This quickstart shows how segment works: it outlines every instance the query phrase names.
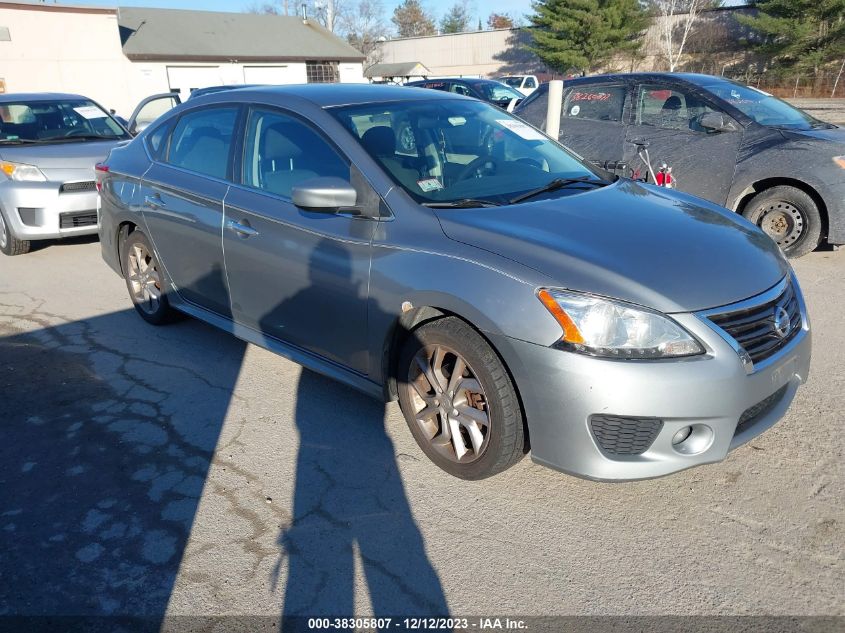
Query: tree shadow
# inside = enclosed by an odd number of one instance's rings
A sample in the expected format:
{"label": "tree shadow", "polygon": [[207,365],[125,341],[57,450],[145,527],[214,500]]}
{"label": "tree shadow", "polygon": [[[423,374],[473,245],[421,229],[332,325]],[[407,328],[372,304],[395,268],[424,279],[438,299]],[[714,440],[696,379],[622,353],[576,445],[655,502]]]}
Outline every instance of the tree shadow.
{"label": "tree shadow", "polygon": [[[32,332],[10,333],[5,322],[0,328],[0,432],[0,615],[24,618],[18,631],[50,626],[42,616],[75,616],[56,625],[63,631],[118,630],[120,617],[132,631],[159,631],[174,586],[242,360],[245,344],[192,320],[156,330],[141,322],[132,309],[53,326],[56,317],[20,306],[1,305],[4,312],[42,328]],[[126,330],[147,329],[142,348],[125,335]],[[214,363],[213,377],[204,364]],[[199,349],[207,350],[201,359],[195,352]],[[3,625],[15,624],[5,616]]]}

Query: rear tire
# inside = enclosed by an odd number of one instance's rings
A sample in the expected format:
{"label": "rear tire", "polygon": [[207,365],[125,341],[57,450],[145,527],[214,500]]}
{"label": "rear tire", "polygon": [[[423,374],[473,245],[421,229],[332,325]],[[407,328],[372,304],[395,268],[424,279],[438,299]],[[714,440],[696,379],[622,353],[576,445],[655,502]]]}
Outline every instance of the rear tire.
{"label": "rear tire", "polygon": [[31,242],[28,240],[20,240],[12,233],[11,228],[1,208],[0,210],[0,252],[8,256],[14,256],[28,253],[31,249]]}
{"label": "rear tire", "polygon": [[413,436],[424,453],[441,469],[459,478],[470,480],[483,479],[504,471],[519,461],[527,451],[523,413],[511,379],[501,360],[489,344],[470,326],[455,316],[427,322],[412,333],[401,350],[397,378],[400,406]]}
{"label": "rear tire", "polygon": [[154,325],[162,325],[173,321],[177,313],[169,304],[164,276],[148,238],[138,229],[124,237],[120,250],[122,267],[127,287],[135,309],[144,320]]}
{"label": "rear tire", "polygon": [[798,258],[814,250],[821,242],[822,220],[817,204],[806,192],[791,186],[777,186],[765,190],[753,197],[745,207],[741,215],[759,227],[779,245],[788,258]]}

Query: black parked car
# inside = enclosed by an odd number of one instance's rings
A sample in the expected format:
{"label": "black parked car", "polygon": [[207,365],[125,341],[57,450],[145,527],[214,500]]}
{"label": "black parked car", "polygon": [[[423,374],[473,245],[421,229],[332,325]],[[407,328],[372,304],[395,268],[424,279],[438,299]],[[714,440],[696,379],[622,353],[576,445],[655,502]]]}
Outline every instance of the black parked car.
{"label": "black parked car", "polygon": [[[845,129],[824,122],[764,92],[721,77],[693,74],[646,73],[606,75],[566,80],[559,140],[597,165],[627,176],[670,185],[741,213],[775,239],[789,257],[798,257],[812,251],[823,239],[832,244],[845,244]],[[536,126],[544,128],[549,88],[546,83],[520,104],[514,112]]]}
{"label": "black parked car", "polygon": [[443,79],[433,79],[410,82],[405,85],[433,89],[473,97],[492,103],[506,110],[512,100],[516,99],[518,103],[525,99],[524,95],[510,86],[498,81],[484,79],[464,78],[447,78]]}

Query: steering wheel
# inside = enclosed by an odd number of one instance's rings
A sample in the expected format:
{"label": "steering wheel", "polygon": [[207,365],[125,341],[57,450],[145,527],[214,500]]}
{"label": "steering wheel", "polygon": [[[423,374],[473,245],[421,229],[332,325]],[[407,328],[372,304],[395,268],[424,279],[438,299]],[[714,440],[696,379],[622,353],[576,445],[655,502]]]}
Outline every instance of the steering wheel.
{"label": "steering wheel", "polygon": [[482,155],[468,163],[457,177],[458,182],[470,178],[479,178],[490,175],[494,175],[498,170],[498,164],[496,159],[489,155]]}

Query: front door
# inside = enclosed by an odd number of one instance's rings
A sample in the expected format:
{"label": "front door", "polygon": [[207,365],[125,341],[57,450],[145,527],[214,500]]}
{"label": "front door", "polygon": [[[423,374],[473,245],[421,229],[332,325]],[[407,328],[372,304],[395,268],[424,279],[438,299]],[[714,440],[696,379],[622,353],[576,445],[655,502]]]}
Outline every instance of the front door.
{"label": "front door", "polygon": [[565,146],[569,147],[588,161],[611,171],[616,171],[618,163],[623,159],[623,146],[625,138],[625,103],[628,87],[626,83],[616,83],[610,84],[600,83],[587,85],[581,84],[566,88],[562,110],[559,139]]}
{"label": "front door", "polygon": [[376,221],[349,217],[335,213],[307,211],[296,207],[291,200],[292,187],[311,178],[334,176],[350,181],[350,166],[320,133],[302,120],[277,110],[256,108],[248,117],[240,179],[242,186],[232,186],[226,199],[223,238],[226,267],[232,295],[233,314],[236,321],[270,336],[322,356],[364,374],[368,373],[367,320],[368,283],[371,243]]}
{"label": "front door", "polygon": [[[637,85],[633,107],[633,120],[626,134],[626,160],[640,176],[653,183],[655,179],[664,180],[669,169],[672,183],[678,190],[704,198],[721,205],[725,204],[735,169],[737,154],[742,138],[742,128],[737,124],[734,131],[708,131],[699,124],[701,117],[710,112],[721,113],[726,120],[732,119],[691,89],[657,83],[646,83]],[[650,174],[638,151],[638,146],[646,146],[654,175]],[[664,175],[659,176],[662,168]]]}
{"label": "front door", "polygon": [[204,108],[187,112],[178,119],[171,135],[168,148],[146,173],[141,183],[143,206],[142,214],[148,228],[150,237],[168,276],[176,290],[183,299],[224,316],[231,316],[223,259],[221,236],[223,221],[223,201],[229,186],[227,181],[230,171],[232,138],[239,110],[234,106]]}

